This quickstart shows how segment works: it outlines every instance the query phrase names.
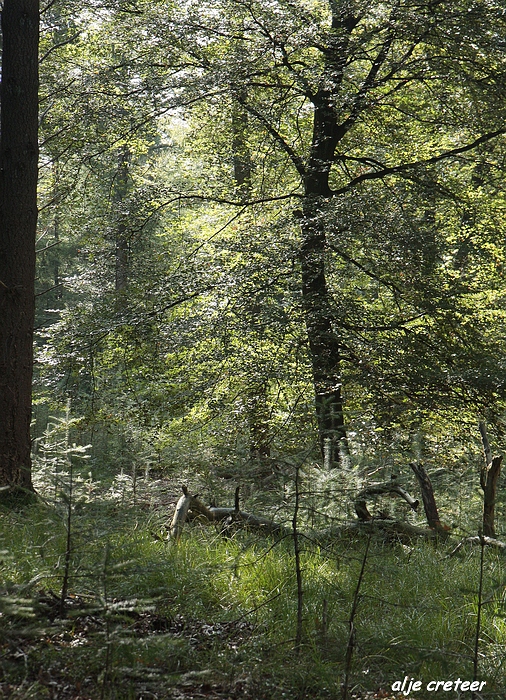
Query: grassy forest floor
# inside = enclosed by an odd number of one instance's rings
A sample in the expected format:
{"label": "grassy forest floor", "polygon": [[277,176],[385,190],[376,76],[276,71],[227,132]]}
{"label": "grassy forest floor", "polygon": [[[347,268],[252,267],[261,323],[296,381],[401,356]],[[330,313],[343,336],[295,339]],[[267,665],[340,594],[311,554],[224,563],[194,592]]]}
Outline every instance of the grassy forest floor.
{"label": "grassy forest floor", "polygon": [[[69,586],[64,611],[60,600],[66,562],[68,509],[60,496],[20,511],[0,510],[0,698],[47,698],[65,700],[152,698],[182,700],[187,698],[276,700],[286,698],[340,698],[349,638],[349,619],[366,545],[365,541],[319,537],[306,530],[301,557],[304,595],[303,640],[298,653],[294,648],[297,612],[297,592],[292,538],[273,540],[245,531],[226,537],[212,526],[188,525],[178,546],[166,541],[166,531],[178,493],[174,486],[160,480],[148,499],[130,500],[98,496],[77,502],[71,510],[72,547],[68,560]],[[427,692],[426,687],[431,680],[472,680],[477,621],[480,549],[462,549],[457,556],[448,556],[455,544],[415,542],[409,545],[372,539],[355,616],[349,698],[393,699],[392,684],[405,678],[423,681],[419,691],[408,694],[411,699],[472,697],[470,692]],[[486,549],[477,677],[488,682],[477,698],[496,700],[504,697],[506,660],[505,571],[503,555]]]}

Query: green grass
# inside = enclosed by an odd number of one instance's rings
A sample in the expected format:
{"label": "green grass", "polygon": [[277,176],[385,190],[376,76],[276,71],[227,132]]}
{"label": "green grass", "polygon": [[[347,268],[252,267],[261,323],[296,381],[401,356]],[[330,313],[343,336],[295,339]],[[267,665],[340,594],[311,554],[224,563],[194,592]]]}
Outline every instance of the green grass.
{"label": "green grass", "polygon": [[[60,593],[66,532],[61,515],[55,509],[37,504],[21,512],[0,511],[0,579],[3,598],[0,634],[0,672],[11,685],[23,689],[26,698],[42,682],[34,697],[43,697],[44,682],[35,676],[42,667],[55,679],[71,677],[74,684],[92,689],[91,697],[136,697],[153,683],[169,696],[173,685],[205,684],[215,688],[242,688],[245,697],[264,698],[338,698],[343,671],[350,611],[364,552],[365,542],[339,542],[323,548],[305,539],[302,559],[304,590],[304,645],[298,657],[293,650],[297,604],[293,551],[290,537],[278,543],[243,532],[227,540],[210,528],[188,527],[178,547],[153,537],[157,518],[131,507],[90,505],[75,515],[70,591],[76,602],[63,622],[47,612],[47,592]],[[434,679],[472,679],[472,656],[476,628],[479,551],[472,549],[448,558],[449,546],[418,543],[409,548],[372,541],[358,606],[352,675],[353,687],[371,690],[387,688],[406,675],[426,681]],[[506,577],[503,557],[487,549],[480,653],[480,678],[487,681],[488,698],[503,698],[506,655],[506,630],[504,596]]]}

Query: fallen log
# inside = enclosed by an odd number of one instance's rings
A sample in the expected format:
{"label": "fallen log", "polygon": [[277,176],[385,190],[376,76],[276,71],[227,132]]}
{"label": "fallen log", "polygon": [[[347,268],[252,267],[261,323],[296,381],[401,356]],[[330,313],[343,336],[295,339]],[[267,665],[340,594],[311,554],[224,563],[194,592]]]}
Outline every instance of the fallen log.
{"label": "fallen log", "polygon": [[189,515],[198,516],[209,522],[221,523],[224,530],[234,524],[238,526],[260,531],[266,534],[286,535],[290,532],[287,528],[267,518],[242,511],[239,507],[239,489],[236,490],[234,507],[208,507],[195,495],[190,495],[186,486],[182,486],[183,495],[178,501],[169,531],[169,539],[178,542],[185,522]]}
{"label": "fallen log", "polygon": [[483,535],[484,536],[473,536],[465,538],[460,542],[457,545],[449,554],[448,556],[451,557],[457,554],[465,544],[475,545],[479,545],[483,544],[497,549],[506,554],[506,543],[499,540],[495,538]]}
{"label": "fallen log", "polygon": [[354,503],[355,511],[359,519],[364,522],[370,521],[374,519],[367,507],[367,500],[371,497],[378,495],[384,495],[389,493],[397,495],[404,499],[415,512],[419,505],[419,501],[415,499],[397,483],[394,478],[390,482],[373,485],[362,490],[356,497]]}

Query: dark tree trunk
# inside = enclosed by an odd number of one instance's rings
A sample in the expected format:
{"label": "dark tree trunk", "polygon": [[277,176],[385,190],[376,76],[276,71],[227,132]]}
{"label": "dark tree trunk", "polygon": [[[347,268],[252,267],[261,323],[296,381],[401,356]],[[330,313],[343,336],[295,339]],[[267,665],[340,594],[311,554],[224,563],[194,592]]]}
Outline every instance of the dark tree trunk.
{"label": "dark tree trunk", "polygon": [[421,490],[423,503],[426,516],[429,527],[439,534],[444,535],[448,534],[449,527],[441,523],[436,503],[432,485],[430,478],[423,465],[419,463],[411,463],[410,465],[418,481]]}
{"label": "dark tree trunk", "polygon": [[501,469],[502,460],[502,456],[495,456],[487,466],[482,468],[480,478],[481,485],[484,492],[483,530],[483,535],[489,537],[495,538],[495,509],[497,485]]}
{"label": "dark tree trunk", "polygon": [[247,144],[248,122],[248,117],[246,111],[239,105],[246,99],[245,90],[239,90],[237,98],[237,103],[234,103],[232,118],[232,128],[233,136],[232,147],[234,171],[234,178],[238,194],[245,202],[249,199],[251,192],[251,180],[252,170],[251,155]]}
{"label": "dark tree trunk", "polygon": [[39,0],[4,0],[2,15],[2,74],[1,99],[0,174],[0,422],[0,486],[9,487],[9,495],[19,492],[31,492],[31,441],[30,437],[33,348],[35,261],[35,243],[37,216],[38,132],[38,50]]}
{"label": "dark tree trunk", "polygon": [[116,230],[115,247],[115,290],[119,295],[126,290],[128,283],[129,251],[128,229],[125,215],[121,208],[128,194],[128,186],[130,155],[129,149],[125,146],[119,156],[118,165],[118,169],[114,186],[113,198],[118,208],[118,221]]}
{"label": "dark tree trunk", "polygon": [[333,305],[327,282],[325,270],[326,238],[325,205],[332,196],[329,178],[337,147],[347,130],[346,125],[339,124],[335,103],[341,86],[347,55],[350,34],[357,22],[354,17],[343,14],[337,6],[332,5],[333,12],[332,33],[325,53],[326,58],[319,89],[311,98],[314,109],[311,151],[305,171],[303,213],[301,225],[302,239],[300,258],[302,277],[302,291],[310,352],[311,356],[320,447],[324,462],[332,467],[340,462],[342,451],[347,451],[347,439],[344,419],[341,372],[342,345],[333,315]]}
{"label": "dark tree trunk", "polygon": [[260,381],[253,386],[250,386],[248,390],[248,402],[247,402],[249,425],[250,457],[252,464],[258,466],[258,475],[262,478],[266,478],[272,475],[271,451],[270,450],[271,439],[270,422],[270,412],[268,404],[268,393],[267,382]]}
{"label": "dark tree trunk", "polygon": [[302,277],[302,291],[307,332],[311,357],[320,447],[323,459],[327,465],[334,466],[340,462],[341,448],[346,446],[346,430],[344,422],[341,371],[341,346],[336,330],[333,326],[332,307],[325,274],[325,225],[316,205],[313,210],[311,198],[307,199],[302,226],[303,240],[300,253]]}

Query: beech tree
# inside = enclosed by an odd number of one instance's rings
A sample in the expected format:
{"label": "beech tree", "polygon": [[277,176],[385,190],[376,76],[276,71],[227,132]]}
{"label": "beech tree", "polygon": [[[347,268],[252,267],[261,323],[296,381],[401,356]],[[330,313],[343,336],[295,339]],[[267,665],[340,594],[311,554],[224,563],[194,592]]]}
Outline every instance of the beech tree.
{"label": "beech tree", "polygon": [[2,59],[0,163],[0,452],[0,485],[8,495],[31,491],[31,441],[30,436],[33,352],[35,261],[35,242],[37,218],[38,134],[38,58],[39,0],[4,0],[2,14]]}
{"label": "beech tree", "polygon": [[[87,201],[72,223],[72,206],[79,210],[75,189],[58,220],[84,240],[73,274],[77,293],[57,334],[62,342],[51,370],[53,385],[69,392],[70,378],[93,376],[90,406],[97,412],[96,394],[111,402],[105,416],[118,413],[118,392],[128,387],[120,370],[116,386],[107,373],[120,356],[136,370],[142,400],[132,401],[132,390],[125,391],[124,405],[176,426],[178,418],[212,407],[205,424],[230,410],[249,439],[249,457],[270,466],[280,442],[274,423],[283,411],[274,382],[284,389],[300,382],[297,400],[312,446],[317,424],[319,447],[328,465],[338,464],[349,434],[357,446],[357,431],[417,420],[422,411],[473,412],[499,408],[504,398],[500,375],[502,359],[499,267],[503,261],[501,171],[504,158],[504,49],[498,37],[505,20],[500,3],[424,1],[291,0],[213,0],[178,4],[160,0],[136,3],[135,9],[97,0],[94,22],[87,26],[85,13],[77,21],[83,35],[76,44],[65,43],[63,69],[50,71],[59,84],[46,95],[62,103],[45,118],[49,144],[62,159],[61,173],[88,188]],[[161,133],[145,151],[134,144],[148,124],[155,132],[157,123]],[[72,370],[65,373],[64,348],[71,341]],[[197,374],[189,377],[187,348],[200,350],[191,358]],[[169,160],[159,168],[150,160],[156,152]],[[142,178],[137,168],[144,156],[150,164]],[[171,121],[187,134],[173,139]],[[113,281],[122,303],[111,303]],[[96,383],[103,351],[103,384]],[[145,220],[155,234],[145,251],[148,238]],[[94,281],[86,298],[86,275]],[[82,180],[70,176],[69,161]]]}
{"label": "beech tree", "polygon": [[[423,318],[435,319],[449,305],[442,297],[465,298],[464,286],[441,282],[454,277],[444,263],[443,201],[454,202],[462,198],[462,187],[470,171],[465,157],[480,157],[480,150],[498,143],[504,133],[501,88],[505,57],[497,40],[496,27],[505,22],[502,10],[496,3],[398,1],[393,3],[334,0],[296,4],[279,0],[266,4],[252,0],[223,1],[219,11],[204,2],[190,6],[180,24],[195,32],[188,53],[201,69],[204,94],[225,95],[249,115],[250,127],[263,131],[269,146],[252,157],[253,171],[257,165],[262,178],[252,178],[251,202],[277,196],[293,197],[295,217],[300,226],[300,285],[313,379],[320,447],[328,463],[338,463],[347,438],[343,395],[344,373],[353,365],[367,367],[367,358],[358,354],[354,335],[394,333],[399,341]],[[372,314],[356,299],[344,298],[339,273],[342,264],[353,266],[359,275],[376,281],[381,289],[383,313]],[[360,235],[358,219],[367,233],[374,203],[377,239],[383,236],[382,253],[388,255],[388,238],[398,240],[397,252],[410,268],[410,281],[398,285],[391,257],[372,261],[367,256],[368,235]],[[449,348],[443,327],[445,341],[429,350],[444,367],[459,350],[457,341]],[[460,184],[455,172],[463,164]],[[403,212],[403,199],[410,203]]]}

